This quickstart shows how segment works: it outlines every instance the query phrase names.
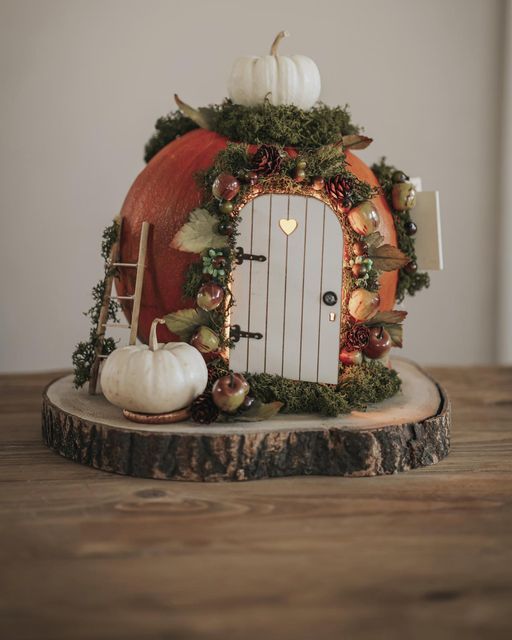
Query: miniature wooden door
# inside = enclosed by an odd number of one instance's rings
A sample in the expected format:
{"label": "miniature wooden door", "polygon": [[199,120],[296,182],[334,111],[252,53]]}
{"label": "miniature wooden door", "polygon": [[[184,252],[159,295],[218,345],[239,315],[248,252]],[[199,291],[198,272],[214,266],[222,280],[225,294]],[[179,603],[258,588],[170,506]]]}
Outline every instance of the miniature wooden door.
{"label": "miniature wooden door", "polygon": [[343,251],[343,235],[341,225],[334,211],[317,199],[312,197],[265,194],[255,198],[240,211],[239,235],[237,239],[238,263],[233,272],[233,292],[235,303],[231,310],[230,322],[231,334],[236,341],[235,345],[230,351],[230,366],[234,371],[255,373],[266,372],[292,379],[336,384],[338,378]]}

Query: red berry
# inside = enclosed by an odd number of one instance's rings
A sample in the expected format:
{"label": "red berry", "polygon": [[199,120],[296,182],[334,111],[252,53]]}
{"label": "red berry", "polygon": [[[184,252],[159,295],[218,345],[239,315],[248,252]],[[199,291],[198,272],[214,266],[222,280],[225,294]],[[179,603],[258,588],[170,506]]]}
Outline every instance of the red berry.
{"label": "red berry", "polygon": [[362,256],[367,255],[368,251],[369,248],[367,243],[363,241],[358,241],[352,244],[352,250],[355,256]]}

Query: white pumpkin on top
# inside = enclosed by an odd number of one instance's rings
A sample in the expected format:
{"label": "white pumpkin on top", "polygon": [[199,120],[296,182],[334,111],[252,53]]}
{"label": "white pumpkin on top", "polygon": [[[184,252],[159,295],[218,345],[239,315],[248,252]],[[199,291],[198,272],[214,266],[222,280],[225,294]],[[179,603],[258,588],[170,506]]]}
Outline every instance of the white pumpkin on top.
{"label": "white pumpkin on top", "polygon": [[157,414],[173,412],[188,406],[206,388],[208,376],[206,364],[200,352],[190,344],[178,342],[158,344],[156,334],[156,328],[159,323],[164,323],[164,319],[155,319],[152,324],[149,339],[149,345],[137,345],[120,348],[111,353],[105,362],[101,375],[101,388],[106,398],[114,405],[135,412],[149,414]]}
{"label": "white pumpkin on top", "polygon": [[228,95],[234,103],[247,106],[254,106],[262,104],[267,98],[272,105],[294,105],[304,110],[311,109],[319,98],[321,89],[320,73],[317,66],[311,58],[301,55],[296,55],[289,57],[278,55],[277,51],[280,41],[289,34],[285,31],[281,31],[276,37],[272,45],[270,54],[262,57],[252,56],[244,56],[237,59],[234,64],[228,84]]}

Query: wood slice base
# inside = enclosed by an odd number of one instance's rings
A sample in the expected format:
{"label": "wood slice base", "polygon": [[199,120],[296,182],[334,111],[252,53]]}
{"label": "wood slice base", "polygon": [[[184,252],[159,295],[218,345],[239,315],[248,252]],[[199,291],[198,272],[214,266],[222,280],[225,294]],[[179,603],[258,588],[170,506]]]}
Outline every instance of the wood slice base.
{"label": "wood slice base", "polygon": [[403,382],[402,391],[393,398],[369,407],[367,411],[331,418],[309,415],[286,415],[265,422],[198,425],[190,422],[162,425],[133,424],[124,418],[121,411],[106,401],[102,395],[90,396],[83,390],[74,390],[71,375],[49,384],[43,396],[42,423],[43,438],[46,444],[64,457],[103,470],[131,476],[190,481],[247,480],[296,475],[363,476],[389,474],[435,464],[448,454],[450,445],[450,405],[444,390],[414,363],[397,359],[393,363]]}

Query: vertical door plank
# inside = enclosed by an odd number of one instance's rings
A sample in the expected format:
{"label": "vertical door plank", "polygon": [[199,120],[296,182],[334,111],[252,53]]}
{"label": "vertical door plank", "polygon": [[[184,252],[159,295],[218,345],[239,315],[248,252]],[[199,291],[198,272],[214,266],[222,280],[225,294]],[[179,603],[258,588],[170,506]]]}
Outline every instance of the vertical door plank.
{"label": "vertical door plank", "polygon": [[318,200],[309,197],[307,204],[305,230],[305,257],[304,262],[303,285],[304,304],[302,310],[302,318],[300,352],[300,372],[299,379],[307,381],[317,381],[320,301],[320,293],[322,274],[322,256],[324,217],[324,204]]}
{"label": "vertical door plank", "polygon": [[257,255],[263,255],[268,259],[264,262],[250,261],[250,292],[249,331],[263,334],[263,340],[248,339],[248,371],[256,373],[265,371],[265,339],[267,320],[267,290],[269,259],[270,219],[271,195],[263,195],[253,199],[253,215],[251,253]]}
{"label": "vertical door plank", "polygon": [[287,251],[285,297],[285,309],[283,321],[283,364],[282,375],[287,378],[294,379],[300,379],[300,368],[301,320],[303,308],[303,285],[305,237],[305,214],[307,198],[303,196],[292,196],[289,198],[288,219],[297,221],[296,229],[287,238]]}
{"label": "vertical door plank", "polygon": [[[341,225],[335,214],[330,208],[325,207],[325,222],[323,246],[322,282],[321,299],[325,292],[330,291],[334,292],[338,299],[335,305],[329,306],[321,301],[320,314],[320,335],[318,351],[318,382],[337,384],[339,365],[339,338],[340,330],[342,275],[343,243],[343,235]],[[334,320],[330,320],[331,314],[335,314]]]}
{"label": "vertical door plank", "polygon": [[[247,330],[249,322],[250,266],[250,262],[245,261],[240,265],[235,265],[232,291],[235,303],[231,310],[230,325],[238,324],[242,330]],[[243,247],[245,252],[250,253],[253,215],[253,201],[242,209],[240,213],[240,220],[238,228],[239,234],[236,245]],[[230,351],[229,357],[230,361],[230,368],[239,372],[247,372],[248,362],[248,339],[242,337]]]}
{"label": "vertical door plank", "polygon": [[265,372],[282,375],[283,351],[283,328],[286,258],[286,236],[279,226],[280,219],[287,218],[288,212],[288,195],[271,195],[271,226],[269,255],[267,319],[265,335]]}

